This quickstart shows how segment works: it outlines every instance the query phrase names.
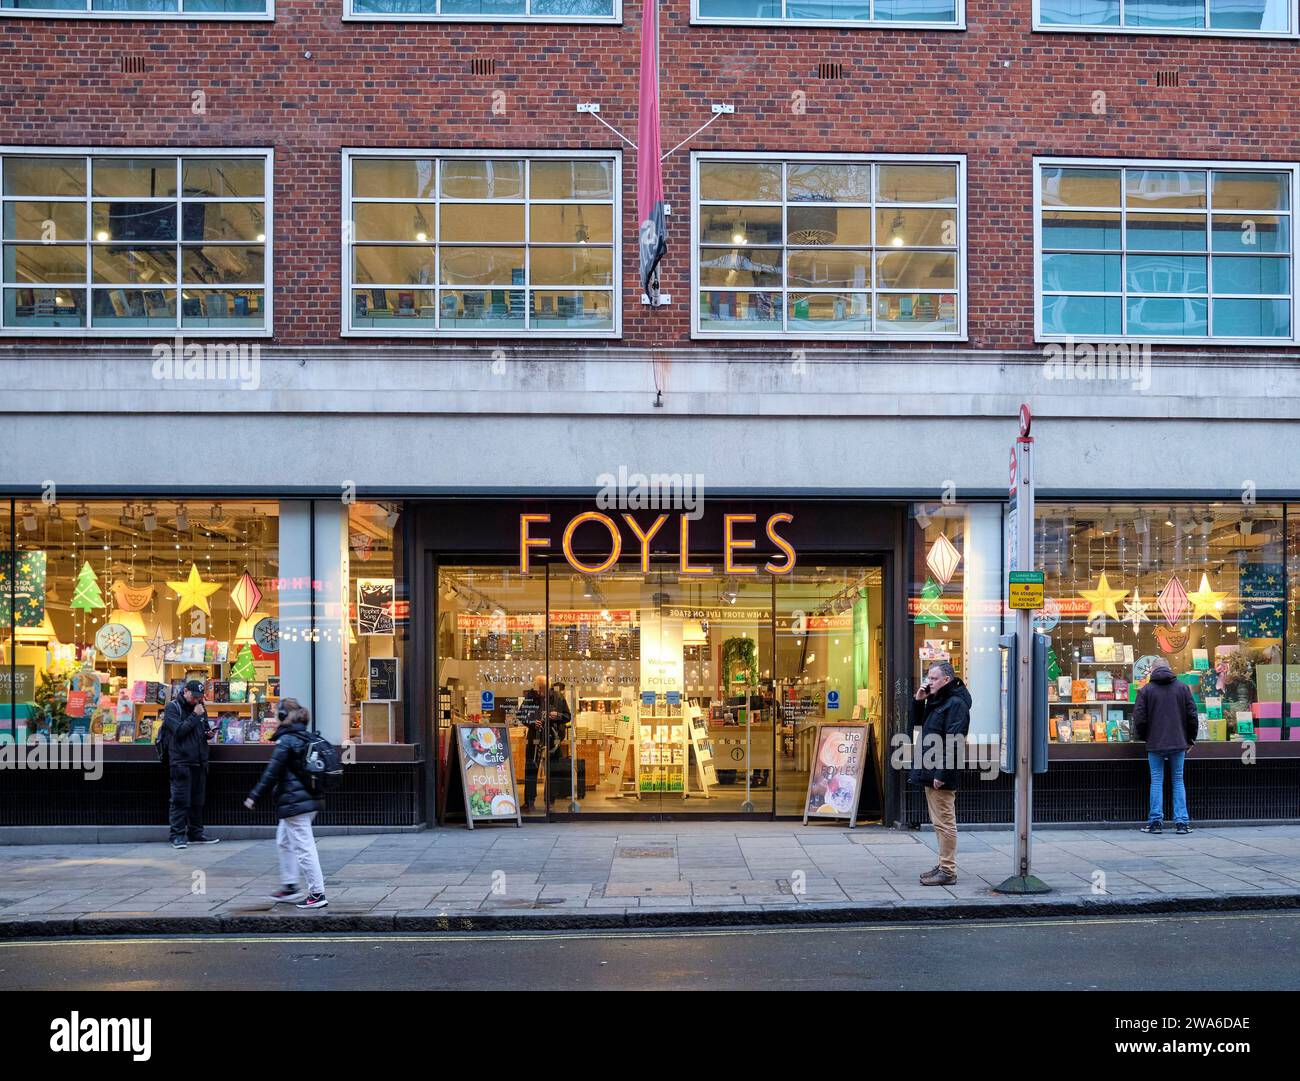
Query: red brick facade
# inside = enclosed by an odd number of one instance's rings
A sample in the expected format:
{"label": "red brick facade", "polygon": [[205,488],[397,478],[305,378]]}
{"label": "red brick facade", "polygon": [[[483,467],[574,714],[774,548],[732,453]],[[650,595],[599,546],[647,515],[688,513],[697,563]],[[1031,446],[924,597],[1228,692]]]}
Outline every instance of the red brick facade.
{"label": "red brick facade", "polygon": [[[1296,41],[1032,32],[1031,0],[1007,4],[970,0],[964,31],[691,26],[689,0],[667,0],[662,16],[662,113],[665,150],[709,119],[710,102],[733,101],[737,109],[665,162],[665,192],[673,210],[661,282],[672,306],[653,311],[641,306],[636,278],[634,152],[624,153],[623,342],[634,347],[687,345],[690,341],[689,150],[963,153],[968,156],[968,348],[1033,347],[1031,164],[1034,154],[1281,161],[1300,160],[1300,44]],[[618,148],[618,140],[592,118],[575,113],[576,102],[599,101],[604,119],[633,136],[635,131],[640,3],[631,0],[622,26],[342,22],[342,0],[280,0],[274,23],[110,21],[22,18],[0,20],[0,143],[39,146],[271,146],[276,152],[274,224],[275,341],[285,344],[338,344],[340,321],[341,147]],[[145,74],[121,74],[120,57],[145,57]],[[818,63],[843,63],[843,80],[819,80]],[[471,75],[475,57],[495,59],[495,75]],[[1156,87],[1156,72],[1178,70],[1179,87]],[[892,343],[861,343],[863,350],[933,347]],[[194,90],[206,92],[206,114],[190,111]],[[1093,113],[1094,90],[1106,93],[1105,113]],[[806,114],[791,109],[796,90],[806,94]],[[493,113],[494,91],[505,91],[504,114]]]}

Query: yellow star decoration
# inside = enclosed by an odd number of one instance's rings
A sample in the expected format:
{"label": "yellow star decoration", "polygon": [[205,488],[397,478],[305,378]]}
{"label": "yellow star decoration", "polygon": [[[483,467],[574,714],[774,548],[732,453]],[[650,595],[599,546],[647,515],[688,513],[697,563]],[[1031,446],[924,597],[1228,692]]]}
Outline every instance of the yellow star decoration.
{"label": "yellow star decoration", "polygon": [[207,583],[202,580],[196,566],[192,564],[187,581],[168,581],[167,585],[178,594],[178,602],[177,615],[182,614],[192,607],[197,607],[210,616],[211,614],[207,598],[221,588],[220,583]]}
{"label": "yellow star decoration", "polygon": [[1094,618],[1107,617],[1118,621],[1119,617],[1116,605],[1118,601],[1128,595],[1128,590],[1117,590],[1110,587],[1104,572],[1099,577],[1097,588],[1093,590],[1080,590],[1079,594],[1090,603],[1090,607],[1085,622],[1091,622]]}
{"label": "yellow star decoration", "polygon": [[1203,573],[1199,589],[1188,594],[1188,599],[1194,607],[1191,619],[1192,623],[1202,616],[1212,616],[1217,621],[1223,621],[1218,609],[1228,592],[1218,592],[1211,590],[1207,575]]}

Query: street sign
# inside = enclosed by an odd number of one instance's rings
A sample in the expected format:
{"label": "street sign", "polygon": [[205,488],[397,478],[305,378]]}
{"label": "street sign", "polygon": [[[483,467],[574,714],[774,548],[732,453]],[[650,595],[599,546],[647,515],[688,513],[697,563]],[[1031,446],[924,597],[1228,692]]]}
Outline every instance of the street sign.
{"label": "street sign", "polygon": [[1033,610],[1043,608],[1045,603],[1045,572],[1041,570],[1011,570],[1008,574],[1008,604],[1012,610]]}
{"label": "street sign", "polygon": [[480,697],[480,709],[483,714],[489,716],[494,712],[494,692],[490,690],[482,690]]}
{"label": "street sign", "polygon": [[1016,448],[1013,446],[1010,457],[1009,474],[1009,490],[1014,493],[1017,489],[1018,477],[1018,460]]}
{"label": "street sign", "polygon": [[1032,415],[1029,407],[1027,403],[1022,403],[1019,410],[1020,436],[1025,437],[1029,436],[1032,423]]}

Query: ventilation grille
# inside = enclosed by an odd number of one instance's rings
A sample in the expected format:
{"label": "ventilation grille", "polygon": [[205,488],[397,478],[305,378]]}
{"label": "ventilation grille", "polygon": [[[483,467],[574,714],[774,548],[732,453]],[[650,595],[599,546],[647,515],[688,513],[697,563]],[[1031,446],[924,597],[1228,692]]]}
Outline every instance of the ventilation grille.
{"label": "ventilation grille", "polygon": [[1156,72],[1156,83],[1157,87],[1175,87],[1179,86],[1179,70],[1162,70]]}
{"label": "ventilation grille", "polygon": [[138,74],[146,72],[147,69],[146,58],[141,56],[120,56],[120,69],[123,74]]}
{"label": "ventilation grille", "polygon": [[490,76],[495,74],[495,59],[491,58],[471,58],[471,74],[478,76]]}
{"label": "ventilation grille", "polygon": [[844,63],[834,63],[824,62],[818,64],[818,73],[817,78],[825,80],[839,80],[844,78]]}

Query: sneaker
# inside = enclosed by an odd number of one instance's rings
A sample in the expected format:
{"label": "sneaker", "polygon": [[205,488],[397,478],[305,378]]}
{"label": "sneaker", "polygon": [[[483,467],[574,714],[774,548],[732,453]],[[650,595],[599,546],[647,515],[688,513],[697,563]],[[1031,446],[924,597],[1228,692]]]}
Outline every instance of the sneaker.
{"label": "sneaker", "polygon": [[1140,828],[1140,832],[1151,834],[1161,834],[1163,831],[1161,821],[1152,821]]}
{"label": "sneaker", "polygon": [[188,848],[188,842],[186,838],[181,837],[171,839],[171,846],[176,850]]}
{"label": "sneaker", "polygon": [[220,843],[220,838],[212,837],[206,835],[202,835],[196,838],[194,837],[189,838],[189,843],[199,845],[208,845]]}
{"label": "sneaker", "polygon": [[1178,823],[1176,827],[1176,835],[1186,835],[1191,833],[1192,829],[1188,823]]}
{"label": "sneaker", "polygon": [[957,880],[957,876],[944,871],[941,867],[936,866],[933,870],[920,876],[920,884],[928,886],[945,886],[954,884]]}
{"label": "sneaker", "polygon": [[289,903],[301,901],[308,896],[306,892],[298,887],[293,885],[286,885],[282,888],[275,891],[269,895],[269,899],[275,903]]}
{"label": "sneaker", "polygon": [[328,902],[323,894],[313,894],[307,894],[305,899],[297,903],[296,907],[300,909],[314,909],[326,907]]}

